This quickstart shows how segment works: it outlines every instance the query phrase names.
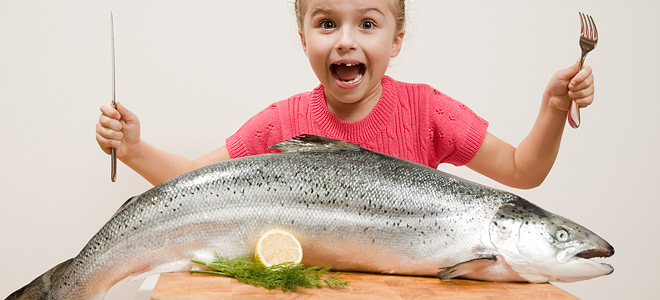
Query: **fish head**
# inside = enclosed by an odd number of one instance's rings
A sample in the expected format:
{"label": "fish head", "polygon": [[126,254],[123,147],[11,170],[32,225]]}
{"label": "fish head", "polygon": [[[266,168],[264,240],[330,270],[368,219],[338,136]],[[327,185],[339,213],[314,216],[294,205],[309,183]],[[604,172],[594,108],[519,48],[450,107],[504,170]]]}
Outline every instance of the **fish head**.
{"label": "fish head", "polygon": [[489,228],[490,240],[509,266],[523,278],[530,282],[546,282],[550,281],[565,282],[570,282],[588,279],[613,273],[613,267],[607,264],[594,261],[593,257],[611,257],[614,253],[614,248],[606,241],[588,229],[561,216],[549,212],[523,199],[517,199],[501,206],[491,221]]}

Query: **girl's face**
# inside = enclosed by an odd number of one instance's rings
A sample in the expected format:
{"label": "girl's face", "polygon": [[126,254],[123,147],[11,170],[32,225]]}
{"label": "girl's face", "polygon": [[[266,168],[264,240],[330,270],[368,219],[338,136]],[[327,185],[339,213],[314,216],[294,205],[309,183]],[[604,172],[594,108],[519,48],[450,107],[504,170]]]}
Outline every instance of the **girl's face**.
{"label": "girl's face", "polygon": [[403,30],[397,31],[395,20],[392,10],[392,0],[305,0],[306,7],[303,28],[299,31],[304,50],[316,75],[324,87],[327,104],[350,104],[379,99],[382,89],[380,82],[388,66],[390,59],[398,55],[405,32]]}

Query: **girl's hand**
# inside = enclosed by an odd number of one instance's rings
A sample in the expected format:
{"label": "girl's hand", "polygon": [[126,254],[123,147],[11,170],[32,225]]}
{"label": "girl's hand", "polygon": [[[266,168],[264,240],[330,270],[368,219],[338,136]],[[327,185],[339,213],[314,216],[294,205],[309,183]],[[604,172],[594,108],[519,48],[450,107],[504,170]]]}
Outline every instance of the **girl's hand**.
{"label": "girl's hand", "polygon": [[98,144],[105,153],[110,154],[112,148],[116,148],[116,156],[120,159],[130,156],[140,140],[140,126],[138,117],[118,102],[116,110],[111,104],[105,104],[100,107],[101,115],[96,126],[96,139]]}
{"label": "girl's hand", "polygon": [[553,108],[566,113],[569,110],[571,99],[575,100],[579,107],[586,107],[592,104],[594,99],[594,78],[591,67],[586,65],[578,72],[579,61],[575,65],[559,71],[552,77],[546,88],[545,95],[549,101],[548,104]]}

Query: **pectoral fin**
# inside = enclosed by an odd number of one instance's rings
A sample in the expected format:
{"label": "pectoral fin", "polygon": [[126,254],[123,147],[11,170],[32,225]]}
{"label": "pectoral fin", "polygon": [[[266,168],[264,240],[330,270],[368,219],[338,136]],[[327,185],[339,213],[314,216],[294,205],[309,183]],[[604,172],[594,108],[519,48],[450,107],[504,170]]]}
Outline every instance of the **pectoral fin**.
{"label": "pectoral fin", "polygon": [[448,279],[453,278],[467,274],[471,273],[476,272],[489,266],[496,262],[496,255],[487,255],[489,256],[484,256],[460,263],[450,267],[441,268],[437,275],[438,279]]}

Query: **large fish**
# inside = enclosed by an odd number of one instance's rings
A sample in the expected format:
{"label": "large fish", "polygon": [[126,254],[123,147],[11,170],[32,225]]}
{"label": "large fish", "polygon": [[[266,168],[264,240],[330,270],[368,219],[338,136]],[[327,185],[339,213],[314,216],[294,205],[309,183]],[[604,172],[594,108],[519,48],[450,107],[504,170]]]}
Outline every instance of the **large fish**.
{"label": "large fish", "polygon": [[283,229],[297,236],[303,248],[305,265],[332,266],[336,270],[431,276],[437,276],[442,279],[458,277],[497,281],[523,281],[527,282],[574,281],[610,274],[614,269],[609,265],[592,261],[591,257],[608,257],[614,253],[612,246],[591,231],[567,219],[549,212],[513,194],[463,180],[431,168],[365,149],[350,143],[306,135],[273,146],[283,152],[229,160],[181,175],[127,201],[75,257],[56,266],[11,295],[6,299],[101,299],[114,284],[128,276],[190,269],[190,259],[211,260],[215,253],[228,257],[253,254],[256,241],[261,234],[272,229]]}

